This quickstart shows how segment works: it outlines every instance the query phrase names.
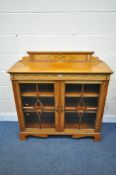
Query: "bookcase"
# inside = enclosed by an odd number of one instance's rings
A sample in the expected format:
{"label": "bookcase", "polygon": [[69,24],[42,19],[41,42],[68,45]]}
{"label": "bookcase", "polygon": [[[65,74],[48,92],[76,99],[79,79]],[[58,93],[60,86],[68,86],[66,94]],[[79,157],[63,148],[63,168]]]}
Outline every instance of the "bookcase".
{"label": "bookcase", "polygon": [[102,61],[98,57],[93,56],[94,52],[88,51],[83,52],[28,52],[28,56],[25,56],[8,70],[8,73],[10,73],[14,95],[16,106],[19,124],[20,131],[19,136],[21,140],[25,140],[27,136],[47,137],[50,135],[69,135],[75,138],[86,137],[93,137],[95,141],[100,140],[101,136],[101,127],[106,97],[108,85],[110,77],[112,70]]}

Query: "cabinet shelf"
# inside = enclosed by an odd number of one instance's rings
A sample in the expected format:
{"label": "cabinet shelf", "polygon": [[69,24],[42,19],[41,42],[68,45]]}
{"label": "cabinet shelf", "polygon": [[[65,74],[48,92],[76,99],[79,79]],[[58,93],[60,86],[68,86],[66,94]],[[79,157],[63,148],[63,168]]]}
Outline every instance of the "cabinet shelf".
{"label": "cabinet shelf", "polygon": [[[99,96],[98,92],[83,92],[83,98],[84,97],[98,97]],[[29,91],[31,92],[22,92],[21,95],[23,97],[37,97],[37,92],[33,92]],[[67,97],[80,97],[82,94],[81,92],[66,92],[65,95]],[[38,93],[40,97],[54,97],[54,92],[40,92]]]}
{"label": "cabinet shelf", "polygon": [[[41,109],[34,109],[34,107],[32,106],[23,106],[23,110],[26,112],[41,112],[43,110]],[[44,112],[54,112],[55,108],[54,106],[44,106]]]}
{"label": "cabinet shelf", "polygon": [[[37,97],[37,92],[33,92],[29,91],[31,92],[23,92],[21,93],[22,97]],[[40,97],[54,97],[54,92],[40,92],[38,93]]]}
{"label": "cabinet shelf", "polygon": [[[82,94],[81,92],[66,92],[65,96],[68,97],[80,97]],[[98,97],[100,95],[96,92],[83,92],[83,98],[84,97]]]}
{"label": "cabinet shelf", "polygon": [[[93,128],[93,126],[92,125],[88,125],[85,123],[81,124],[81,129],[79,125],[80,124],[75,123],[75,124],[70,123],[72,124],[68,123],[68,125],[66,122],[65,127],[65,128],[69,128],[64,130],[67,131],[65,130],[69,130],[70,133],[72,131],[73,132],[74,131],[79,132],[80,131],[84,131],[84,129],[88,129],[88,130],[90,133]],[[27,123],[26,125],[27,131],[29,127],[30,129],[33,128],[31,129],[35,128],[39,130],[39,131],[43,131],[41,130],[45,131],[45,128],[47,131],[47,129],[51,130],[52,132],[51,128],[52,130],[54,128],[54,124],[50,123],[52,124],[44,123],[42,123],[41,127],[42,126],[40,130],[40,126],[39,123]],[[71,131],[70,130],[71,128]]]}
{"label": "cabinet shelf", "polygon": [[50,124],[46,123],[42,123],[41,126],[41,130],[40,127],[39,123],[27,123],[26,126],[26,128],[35,128],[41,131],[43,130],[44,132],[46,128],[47,131],[47,129],[51,129],[54,128],[54,124],[52,123]]}
{"label": "cabinet shelf", "polygon": [[[71,111],[77,111],[81,112],[82,111],[83,113],[83,107],[81,110],[81,107],[70,106],[66,106],[68,107],[65,107],[66,112]],[[95,111],[99,108],[96,107],[88,106],[86,107],[84,112],[86,111],[90,112],[88,111]]]}

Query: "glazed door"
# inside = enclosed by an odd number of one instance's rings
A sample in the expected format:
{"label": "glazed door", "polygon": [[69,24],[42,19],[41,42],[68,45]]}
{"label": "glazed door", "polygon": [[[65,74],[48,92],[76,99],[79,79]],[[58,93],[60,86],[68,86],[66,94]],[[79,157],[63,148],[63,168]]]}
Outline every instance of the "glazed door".
{"label": "glazed door", "polygon": [[19,84],[20,88],[21,98],[23,111],[24,121],[25,128],[34,128],[42,130],[47,129],[54,129],[58,126],[56,126],[57,122],[55,114],[56,113],[55,106],[56,100],[55,93],[56,95],[55,89],[56,87],[55,82],[46,82],[42,81],[44,82],[32,83],[21,83]]}
{"label": "glazed door", "polygon": [[95,129],[95,125],[97,112],[98,108],[98,102],[100,90],[100,84],[95,84],[95,82],[91,83],[81,83],[79,84],[75,82],[70,82],[72,83],[65,83],[65,117],[64,121],[65,125],[64,126],[65,129]]}

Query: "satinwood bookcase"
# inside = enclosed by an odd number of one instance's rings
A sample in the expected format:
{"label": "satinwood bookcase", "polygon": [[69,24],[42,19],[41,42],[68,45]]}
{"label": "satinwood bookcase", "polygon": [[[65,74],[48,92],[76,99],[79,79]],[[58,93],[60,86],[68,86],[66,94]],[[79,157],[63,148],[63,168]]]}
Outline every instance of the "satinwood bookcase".
{"label": "satinwood bookcase", "polygon": [[102,61],[98,57],[93,56],[94,52],[88,51],[83,52],[28,52],[28,56],[25,56],[8,70],[8,73],[10,73],[16,106],[20,130],[19,135],[21,140],[25,140],[27,136],[47,137],[50,135],[69,135],[74,138],[78,138],[82,137],[89,136],[93,137],[96,141],[100,140],[101,136],[101,126],[103,114],[107,91],[109,81],[112,70]]}

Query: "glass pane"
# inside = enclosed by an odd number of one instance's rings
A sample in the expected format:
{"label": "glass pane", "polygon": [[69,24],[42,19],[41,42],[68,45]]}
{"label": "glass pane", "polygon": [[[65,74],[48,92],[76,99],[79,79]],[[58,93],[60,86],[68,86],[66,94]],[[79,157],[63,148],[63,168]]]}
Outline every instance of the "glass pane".
{"label": "glass pane", "polygon": [[80,92],[81,91],[82,85],[80,84],[66,84],[65,92]]}
{"label": "glass pane", "polygon": [[84,86],[83,89],[84,92],[99,92],[100,88],[100,84],[67,84],[66,85],[65,91],[68,92],[81,92],[82,90],[82,85]]}
{"label": "glass pane", "polygon": [[38,87],[38,91],[43,92],[53,92],[54,90],[54,84],[52,83],[48,84],[50,83],[43,83],[39,84],[31,83],[23,83],[25,84],[20,84],[20,86],[21,92],[25,92],[29,91],[33,92],[34,90],[34,92],[37,91],[36,85]]}
{"label": "glass pane", "polygon": [[95,125],[96,115],[96,113],[88,113],[86,112],[81,114],[81,117],[78,112],[65,112],[65,130],[66,128],[69,129],[67,128],[72,129],[94,129]]}
{"label": "glass pane", "polygon": [[87,129],[85,128],[90,129],[88,128],[93,129],[95,128],[95,127],[96,113],[84,113],[81,119],[80,129]]}
{"label": "glass pane", "polygon": [[79,129],[79,118],[76,113],[77,112],[65,112],[65,125],[64,126],[66,130],[66,128],[69,129],[67,128],[72,129]]}
{"label": "glass pane", "polygon": [[[40,106],[42,104],[44,106],[52,106],[50,105],[54,106],[54,98],[52,97],[39,97],[39,101],[38,100],[37,106]],[[22,97],[22,100],[23,106],[34,106],[37,100],[37,97]],[[40,101],[40,103],[38,102]]]}
{"label": "glass pane", "polygon": [[47,113],[49,112],[43,113],[43,114],[39,116],[39,113],[33,112],[24,112],[24,116],[26,128],[36,128],[40,129],[49,128],[55,128],[55,123],[54,112],[51,112]]}
{"label": "glass pane", "polygon": [[79,105],[80,106],[88,106],[97,107],[98,103],[98,98],[91,98],[87,97],[85,98],[84,96],[83,101],[85,103],[81,104],[83,103],[80,103],[81,98],[79,97],[65,97],[65,106],[75,106],[75,107]]}
{"label": "glass pane", "polygon": [[85,84],[84,87],[84,91],[87,92],[99,92],[100,88],[100,84]]}

